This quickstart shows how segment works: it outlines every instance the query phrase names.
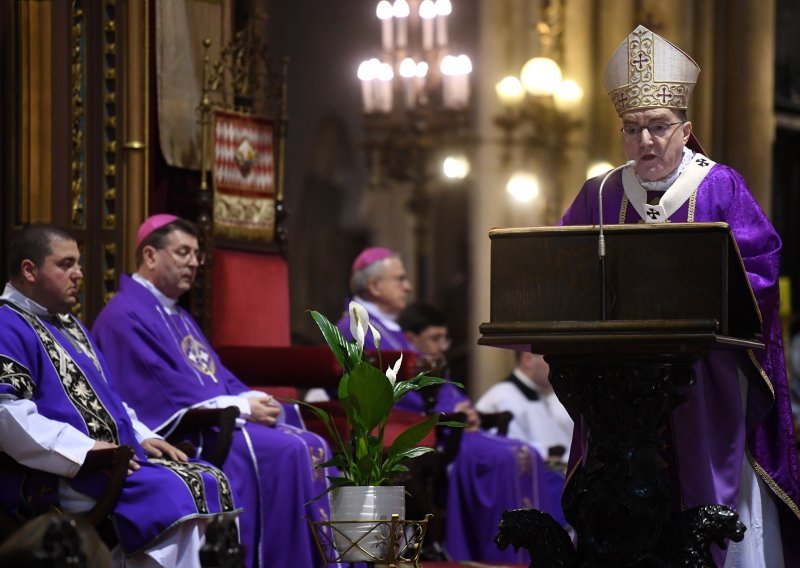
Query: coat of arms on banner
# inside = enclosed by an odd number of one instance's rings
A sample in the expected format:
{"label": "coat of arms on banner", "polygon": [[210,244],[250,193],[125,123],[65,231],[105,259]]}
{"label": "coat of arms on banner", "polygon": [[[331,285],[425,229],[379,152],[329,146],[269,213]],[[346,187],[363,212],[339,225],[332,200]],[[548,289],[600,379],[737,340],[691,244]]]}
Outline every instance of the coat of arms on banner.
{"label": "coat of arms on banner", "polygon": [[265,118],[217,109],[214,113],[214,158],[213,165],[214,209],[213,214],[215,235],[224,238],[239,240],[270,242],[274,240],[275,224],[275,189],[272,121]]}

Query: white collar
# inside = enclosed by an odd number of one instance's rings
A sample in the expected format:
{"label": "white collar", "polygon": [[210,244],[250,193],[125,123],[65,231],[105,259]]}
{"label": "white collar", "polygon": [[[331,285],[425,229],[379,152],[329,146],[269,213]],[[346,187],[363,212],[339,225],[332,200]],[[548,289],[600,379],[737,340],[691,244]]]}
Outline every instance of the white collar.
{"label": "white collar", "polygon": [[675,181],[661,196],[658,203],[653,205],[648,203],[646,191],[637,178],[632,168],[626,168],[622,173],[623,186],[626,197],[644,222],[650,224],[664,223],[689,199],[715,164],[712,160],[699,153],[695,153]]}
{"label": "white collar", "polygon": [[163,307],[170,313],[177,313],[177,301],[164,295],[152,282],[137,272],[132,275],[133,280],[134,280],[143,286],[152,293]]}
{"label": "white collar", "polygon": [[0,299],[6,300],[14,304],[39,317],[52,317],[48,310],[30,298],[25,295],[17,289],[8,281]]}
{"label": "white collar", "polygon": [[394,332],[401,331],[400,327],[395,321],[397,316],[382,311],[376,303],[370,302],[357,295],[352,300],[362,305],[372,317],[379,319],[381,323],[387,329]]}

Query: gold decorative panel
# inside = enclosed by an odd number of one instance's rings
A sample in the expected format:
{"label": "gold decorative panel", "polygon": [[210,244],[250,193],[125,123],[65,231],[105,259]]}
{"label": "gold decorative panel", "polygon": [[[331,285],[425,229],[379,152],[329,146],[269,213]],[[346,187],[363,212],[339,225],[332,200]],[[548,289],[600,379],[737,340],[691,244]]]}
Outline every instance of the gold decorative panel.
{"label": "gold decorative panel", "polygon": [[19,85],[20,99],[19,152],[20,162],[19,189],[20,199],[17,205],[17,220],[21,223],[51,220],[50,208],[52,189],[52,66],[51,51],[52,2],[21,0],[17,5],[19,21]]}

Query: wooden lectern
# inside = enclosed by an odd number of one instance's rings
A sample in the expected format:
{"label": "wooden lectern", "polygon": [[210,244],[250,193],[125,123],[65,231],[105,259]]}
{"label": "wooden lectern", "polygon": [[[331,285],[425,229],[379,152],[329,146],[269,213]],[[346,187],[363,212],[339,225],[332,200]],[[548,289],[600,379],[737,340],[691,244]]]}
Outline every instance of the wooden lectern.
{"label": "wooden lectern", "polygon": [[[705,566],[711,542],[727,538],[741,541],[744,529],[733,510],[714,504],[678,513],[673,511],[661,437],[672,409],[685,399],[682,392],[694,382],[693,363],[713,348],[762,349],[760,315],[736,244],[726,223],[676,223],[655,225],[613,225],[605,228],[606,254],[601,266],[598,253],[599,228],[579,226],[547,228],[501,229],[491,231],[491,321],[481,325],[479,344],[543,353],[551,367],[550,380],[560,400],[573,416],[582,415],[591,436],[582,466],[569,482],[562,502],[567,520],[577,530],[578,549],[554,552],[563,566]],[[539,525],[531,531],[532,567],[542,550],[555,545],[535,535],[549,534]]]}

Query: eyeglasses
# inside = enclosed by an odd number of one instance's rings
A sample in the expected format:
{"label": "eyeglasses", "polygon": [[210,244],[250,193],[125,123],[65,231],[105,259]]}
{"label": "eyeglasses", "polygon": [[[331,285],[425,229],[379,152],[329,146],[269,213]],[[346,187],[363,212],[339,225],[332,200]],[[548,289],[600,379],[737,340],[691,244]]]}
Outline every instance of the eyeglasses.
{"label": "eyeglasses", "polygon": [[200,250],[194,250],[188,247],[181,247],[177,250],[163,249],[158,249],[168,252],[178,264],[188,265],[190,262],[193,256],[199,266],[204,265],[206,257],[204,252]]}
{"label": "eyeglasses", "polygon": [[638,138],[644,130],[648,131],[651,137],[658,138],[664,137],[671,129],[675,125],[683,124],[686,121],[670,122],[655,122],[645,126],[633,125],[626,125],[621,128],[621,132],[629,139]]}

